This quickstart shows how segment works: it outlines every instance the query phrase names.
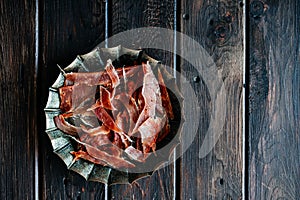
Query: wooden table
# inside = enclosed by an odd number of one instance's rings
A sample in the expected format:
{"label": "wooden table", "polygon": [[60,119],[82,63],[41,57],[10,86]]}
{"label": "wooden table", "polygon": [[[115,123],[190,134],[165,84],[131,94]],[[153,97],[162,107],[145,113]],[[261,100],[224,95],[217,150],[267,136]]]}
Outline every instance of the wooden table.
{"label": "wooden table", "polygon": [[[282,1],[274,0],[225,1],[159,0],[138,1],[132,0],[83,1],[77,0],[53,1],[25,0],[17,2],[2,0],[0,4],[0,48],[0,171],[0,199],[199,199],[293,199],[300,199],[300,169],[300,109],[299,105],[300,65],[300,2],[291,0]],[[200,111],[199,128],[195,139],[190,147],[176,163],[156,172],[151,177],[139,180],[131,185],[115,185],[106,187],[103,183],[87,182],[80,176],[68,170],[59,157],[53,153],[50,141],[44,132],[45,126],[44,108],[47,100],[49,86],[53,83],[59,71],[55,64],[66,66],[79,54],[87,53],[106,38],[130,29],[150,26],[160,27],[176,30],[196,40],[212,57],[223,80],[227,97],[223,104],[226,109],[225,123],[222,134],[212,151],[203,158],[199,159],[198,153],[208,127],[212,99],[203,79],[195,74],[194,67],[183,59],[168,52],[148,50],[147,53],[166,64],[177,68],[191,83],[197,96]],[[133,44],[128,48],[140,48]],[[159,37],[154,31],[153,37]]]}

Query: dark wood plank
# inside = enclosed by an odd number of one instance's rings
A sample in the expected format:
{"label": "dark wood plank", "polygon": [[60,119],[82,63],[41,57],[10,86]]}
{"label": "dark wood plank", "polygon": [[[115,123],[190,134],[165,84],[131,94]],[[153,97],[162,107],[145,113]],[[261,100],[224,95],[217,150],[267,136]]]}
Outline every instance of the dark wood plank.
{"label": "dark wood plank", "polygon": [[[124,2],[115,0],[111,2],[112,6],[110,13],[111,21],[110,31],[110,36],[115,35],[119,33],[133,29],[145,27],[158,27],[170,29],[173,29],[174,24],[174,2],[170,0],[165,1],[161,1],[151,0],[147,1],[145,0],[136,2],[134,1]],[[148,47],[152,41],[160,41],[162,44],[169,43],[173,44],[173,38],[169,38],[168,40],[162,40],[166,38],[161,38],[159,33],[153,32],[149,40],[141,42],[142,41],[133,41],[129,38],[124,38],[116,39],[112,40],[110,46],[115,46],[120,44],[128,48],[137,49],[144,48],[138,45],[143,44]],[[167,52],[156,49],[143,49],[147,54],[156,59],[161,61],[168,66],[172,67],[173,63],[173,59],[172,54]]]}
{"label": "dark wood plank", "polygon": [[258,1],[248,1],[250,5],[249,15],[250,21],[250,70],[249,117],[249,139],[250,143],[249,162],[249,199],[299,199],[300,195],[299,191],[300,179],[300,144],[299,137],[300,117],[299,94],[300,78],[299,65],[300,23],[299,19],[300,15],[300,5],[299,1],[275,1],[271,0],[265,1]]}
{"label": "dark wood plank", "polygon": [[[186,111],[185,116],[194,116],[198,106],[200,119],[194,119],[195,121],[199,120],[199,126],[197,134],[193,142],[187,151],[183,154],[181,164],[181,199],[242,199],[242,187],[243,153],[242,140],[243,136],[242,125],[242,121],[243,117],[242,113],[243,105],[242,91],[243,79],[243,55],[244,51],[243,42],[243,9],[237,1],[198,1],[188,0],[182,2],[181,24],[182,32],[196,40],[206,51],[216,65],[216,71],[213,75],[217,77],[218,72],[225,87],[226,99],[218,103],[217,98],[210,93],[207,80],[209,80],[211,75],[205,74],[198,74],[197,69],[202,65],[207,67],[201,60],[194,66],[182,60],[181,72],[187,78],[187,82],[191,84],[197,97],[198,102],[191,102],[190,99],[186,99],[184,104]],[[207,144],[206,138],[212,114],[216,116],[216,121],[225,119],[225,122],[221,129],[221,135],[214,147],[208,154],[200,155],[200,147]],[[212,105],[219,104],[227,110],[225,114],[217,112],[213,113]],[[192,133],[193,129],[185,132],[186,137]],[[196,46],[195,42],[188,45],[191,48]],[[201,57],[202,54],[195,54],[195,51],[190,53]],[[183,42],[182,47],[186,46]],[[204,57],[203,61],[208,58]],[[213,79],[212,83],[217,80]]]}
{"label": "dark wood plank", "polygon": [[35,169],[35,138],[37,133],[36,122],[36,87],[35,83],[36,79],[35,60],[35,1],[25,0],[18,3],[11,1],[0,1],[0,27],[1,31],[0,38],[0,115],[0,153],[1,157],[0,164],[0,199],[35,199],[35,187],[34,183]]}
{"label": "dark wood plank", "polygon": [[[121,32],[135,28],[154,26],[172,29],[174,24],[174,3],[172,0],[162,1],[157,0],[141,1],[136,1],[132,0],[126,1],[113,0],[111,10],[111,36]],[[173,166],[171,165],[154,173],[151,177],[144,178],[135,182],[131,185],[114,185],[110,187],[110,199],[172,199],[174,195],[173,184],[174,184],[173,180],[174,176],[173,171]],[[172,66],[173,62],[173,56],[169,53],[151,49],[153,50],[146,50],[147,54],[156,59],[161,61],[168,66]],[[137,42],[128,43],[129,38],[121,38],[108,45],[110,46],[118,45],[120,44],[128,48],[135,49],[141,48]],[[149,42],[154,41],[151,39],[159,37],[159,33],[153,32],[152,38],[149,38]],[[171,37],[169,41],[161,41],[162,43],[166,42],[173,43]],[[148,45],[145,40],[145,45]]]}
{"label": "dark wood plank", "polygon": [[[90,1],[71,0],[67,1],[45,1],[40,10],[41,18],[41,61],[39,71],[40,75],[38,81],[39,89],[39,106],[40,116],[44,116],[43,109],[46,104],[48,96],[48,89],[56,79],[59,73],[56,63],[64,67],[72,62],[78,54],[85,54],[96,46],[96,44],[104,40],[104,26],[105,2],[101,1]],[[68,170],[66,166],[57,155],[53,153],[50,141],[46,133],[44,133],[45,127],[45,117],[39,118],[40,146],[40,160],[41,194],[41,199],[104,199],[104,184],[92,182],[87,182],[80,176]]]}

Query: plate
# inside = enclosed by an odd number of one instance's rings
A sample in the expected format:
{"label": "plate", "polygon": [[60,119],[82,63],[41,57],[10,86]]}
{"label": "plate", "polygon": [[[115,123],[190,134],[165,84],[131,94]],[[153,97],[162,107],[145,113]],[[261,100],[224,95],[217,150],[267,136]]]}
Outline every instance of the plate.
{"label": "plate", "polygon": [[[133,50],[120,46],[110,48],[97,48],[87,54],[78,56],[72,63],[63,69],[61,71],[53,85],[49,89],[48,101],[45,108],[46,122],[46,131],[52,143],[53,150],[64,162],[69,170],[75,171],[89,181],[95,181],[107,184],[129,184],[138,179],[144,177],[149,176],[155,171],[173,162],[172,153],[176,147],[180,142],[181,131],[184,120],[182,109],[183,98],[177,86],[174,77],[168,72],[168,68],[156,60],[147,55],[143,50]],[[54,119],[57,115],[58,116],[64,112],[60,109],[61,102],[59,90],[65,83],[65,74],[70,73],[76,73],[97,72],[104,71],[109,59],[116,70],[125,66],[138,66],[142,67],[143,64],[148,63],[156,77],[159,70],[162,75],[169,97],[175,118],[169,119],[170,131],[161,141],[156,143],[156,149],[150,153],[145,162],[141,163],[132,161],[137,165],[133,168],[114,168],[109,165],[105,165],[96,164],[83,158],[76,158],[71,152],[78,151],[79,140],[74,136],[67,134],[58,128]],[[130,161],[130,158],[125,158]]]}

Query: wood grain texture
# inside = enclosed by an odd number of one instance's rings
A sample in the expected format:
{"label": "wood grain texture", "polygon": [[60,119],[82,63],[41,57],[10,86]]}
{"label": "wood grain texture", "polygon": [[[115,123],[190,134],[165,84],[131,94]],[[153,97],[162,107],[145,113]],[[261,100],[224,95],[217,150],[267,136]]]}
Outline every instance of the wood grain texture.
{"label": "wood grain texture", "polygon": [[[45,107],[48,96],[48,89],[56,79],[59,73],[56,63],[64,67],[74,60],[77,55],[87,53],[96,46],[96,44],[104,40],[104,16],[105,2],[94,0],[88,1],[71,0],[67,1],[45,1],[40,7],[40,16],[41,20],[40,33],[41,40],[40,49],[41,58],[39,70],[38,87],[39,97],[38,102],[40,111],[39,116],[44,116],[43,108]],[[45,117],[39,118],[40,148],[40,169],[41,195],[40,199],[104,199],[104,185],[100,183],[88,182],[77,174],[69,171],[60,158],[52,152],[50,140],[45,132]]]}
{"label": "wood grain texture", "polygon": [[[220,116],[219,112],[215,115],[219,117],[225,117],[225,123],[223,127],[222,134],[211,152],[205,158],[199,158],[199,151],[206,135],[210,121],[211,110],[211,106],[216,99],[212,99],[206,84],[196,70],[198,66],[193,66],[186,62],[182,61],[181,71],[192,86],[198,99],[198,102],[190,102],[186,100],[184,106],[188,109],[186,115],[193,115],[198,105],[200,109],[200,115],[199,124],[198,132],[194,141],[182,157],[181,164],[181,177],[180,181],[181,185],[181,199],[242,199],[242,164],[243,160],[242,137],[242,108],[243,103],[242,94],[243,72],[243,25],[242,20],[243,12],[242,8],[237,1],[198,1],[188,0],[182,2],[182,17],[181,22],[182,32],[196,40],[210,55],[217,67],[217,72],[221,74],[226,93],[226,100],[222,103],[226,108],[226,116]],[[186,131],[185,135],[193,134]]]}
{"label": "wood grain texture", "polygon": [[0,192],[0,199],[35,199],[34,175],[35,137],[37,132],[36,127],[36,102],[35,98],[36,94],[35,81],[36,81],[35,62],[35,1],[25,0],[16,4],[12,1],[0,1],[0,27],[1,31],[0,38],[0,130]]}
{"label": "wood grain texture", "polygon": [[[248,25],[249,47],[243,47],[243,11],[238,1],[217,0],[205,1],[187,0],[180,2],[180,20],[177,20],[182,33],[186,34],[194,39],[207,51],[214,61],[225,85],[227,98],[224,102],[227,112],[223,133],[213,149],[205,158],[199,159],[198,154],[209,125],[213,99],[203,79],[194,66],[181,59],[180,70],[194,89],[198,102],[190,102],[189,108],[200,106],[199,128],[195,140],[176,166],[179,173],[175,174],[172,165],[156,172],[153,176],[141,179],[131,185],[110,185],[108,199],[174,199],[174,183],[178,191],[175,199],[241,199],[243,187],[242,182],[242,118],[242,85],[244,50],[248,48],[249,78],[249,95],[246,100],[249,106],[248,121],[249,132],[248,141],[249,152],[248,157],[248,199],[300,199],[300,141],[299,137],[300,117],[300,74],[299,70],[300,60],[300,5],[299,1],[248,0]],[[100,0],[39,1],[40,37],[39,67],[35,66],[35,1],[26,0],[16,3],[9,1],[0,1],[0,8],[0,108],[0,199],[34,199],[37,194],[35,190],[35,139],[38,134],[39,141],[39,199],[105,199],[104,185],[100,183],[87,182],[79,175],[68,170],[59,157],[53,153],[49,137],[44,133],[45,127],[44,109],[48,95],[48,88],[55,80],[59,72],[55,64],[66,66],[79,54],[85,53],[104,40],[105,24],[105,2]],[[109,30],[110,36],[133,28],[156,26],[174,29],[174,0],[160,1],[156,0],[130,1],[112,0],[109,4]],[[145,50],[149,55],[161,61],[169,66],[173,66],[173,54],[156,50]],[[122,44],[123,38],[110,46]],[[127,48],[141,48],[133,43]],[[152,38],[159,38],[159,33],[153,33]],[[173,43],[171,38],[161,43]],[[178,183],[172,182],[175,176]],[[195,115],[192,111],[188,115]]]}
{"label": "wood grain texture", "polygon": [[[110,17],[111,31],[111,36],[128,30],[145,27],[160,27],[169,29],[173,29],[174,17],[174,2],[170,0],[164,1],[149,0],[135,1],[130,1],[126,2],[114,0],[111,4],[111,13]],[[168,66],[172,67],[173,57],[170,53],[155,49],[144,49],[144,51],[153,58],[161,61]],[[108,46],[115,46],[120,44],[128,48],[135,49],[144,48],[140,46],[139,47],[140,41],[132,41],[128,38],[120,38],[112,41]],[[159,33],[153,32],[152,36],[146,41],[141,42],[146,46],[154,40],[161,42],[162,45],[168,43],[173,44],[173,38],[161,38]]]}
{"label": "wood grain texture", "polygon": [[[125,1],[113,0],[111,10],[111,36],[121,32],[135,28],[154,26],[157,27],[162,27],[172,29],[174,16],[173,13],[174,2],[170,0],[165,1],[153,0],[149,0],[137,1],[133,0]],[[144,178],[137,181],[131,185],[114,185],[110,187],[110,199],[172,199],[174,195],[173,184],[173,180],[174,176],[173,171],[173,166],[169,166],[156,172],[150,177]],[[166,52],[150,49],[146,49],[146,53],[150,56],[169,66],[172,66],[173,60],[172,54]],[[112,44],[109,44],[109,46],[119,45],[120,44],[128,48],[136,49],[141,47],[134,44],[136,43],[128,44],[128,38],[122,38],[118,41],[116,41]],[[154,38],[159,38],[159,33],[154,32],[152,36]],[[173,43],[172,39],[160,42],[166,42]],[[149,42],[151,42],[152,38],[149,38]],[[147,41],[143,43],[147,46]]]}
{"label": "wood grain texture", "polygon": [[300,92],[299,51],[300,40],[299,36],[300,32],[300,23],[299,19],[300,15],[300,5],[299,1],[249,1],[250,7],[250,63],[249,124],[249,139],[250,143],[249,164],[249,199],[300,199],[299,189],[300,181],[300,146],[299,135],[300,119],[299,96]]}

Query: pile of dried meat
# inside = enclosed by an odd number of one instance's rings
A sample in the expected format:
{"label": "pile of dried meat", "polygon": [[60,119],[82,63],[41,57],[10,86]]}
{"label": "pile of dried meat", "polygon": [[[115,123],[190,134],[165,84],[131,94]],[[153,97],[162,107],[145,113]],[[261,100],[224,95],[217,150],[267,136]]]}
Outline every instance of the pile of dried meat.
{"label": "pile of dried meat", "polygon": [[154,72],[148,62],[134,66],[126,66],[119,68],[115,68],[109,59],[104,71],[98,72],[78,72],[64,73],[65,80],[63,86],[59,88],[60,104],[60,109],[62,113],[54,118],[55,124],[60,130],[76,139],[78,147],[75,151],[71,152],[76,159],[82,158],[91,162],[105,166],[110,166],[114,168],[131,168],[135,167],[136,163],[143,163],[152,152],[155,152],[157,143],[163,140],[170,133],[170,127],[169,123],[174,117],[171,101],[163,77],[159,68]]}

